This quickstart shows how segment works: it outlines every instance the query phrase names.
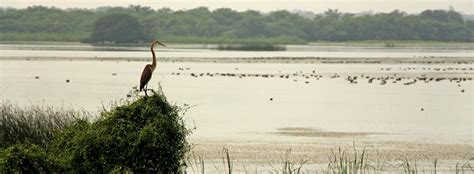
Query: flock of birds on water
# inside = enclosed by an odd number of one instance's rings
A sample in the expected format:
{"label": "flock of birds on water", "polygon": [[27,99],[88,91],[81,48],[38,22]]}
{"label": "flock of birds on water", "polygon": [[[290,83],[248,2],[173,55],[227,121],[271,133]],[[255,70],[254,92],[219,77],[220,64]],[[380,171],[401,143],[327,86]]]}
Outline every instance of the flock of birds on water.
{"label": "flock of birds on water", "polygon": [[[428,76],[424,74],[415,77],[409,76],[402,76],[396,73],[384,76],[370,75],[361,74],[359,75],[342,75],[337,73],[329,74],[318,74],[314,69],[312,73],[304,73],[301,71],[290,74],[269,74],[247,73],[209,73],[211,72],[203,73],[196,73],[174,72],[170,75],[180,76],[178,75],[189,75],[196,78],[201,77],[222,77],[245,78],[249,77],[258,78],[272,78],[291,79],[295,82],[298,82],[298,78],[302,78],[305,84],[309,84],[312,78],[314,80],[319,80],[324,78],[335,79],[340,79],[341,77],[350,84],[357,84],[361,81],[367,80],[367,83],[385,85],[389,83],[395,84],[400,83],[404,85],[413,85],[419,82],[423,82],[425,83],[447,81],[459,84],[456,86],[461,87],[461,82],[471,81],[474,79],[471,77],[436,77]],[[180,71],[184,71],[184,68],[179,68]],[[466,91],[463,88],[461,91],[462,92]],[[190,70],[190,68],[186,68],[186,70]]]}
{"label": "flock of birds on water", "polygon": [[[377,83],[381,85],[384,85],[388,83],[401,83],[404,85],[412,85],[421,82],[427,83],[432,82],[438,82],[448,80],[446,81],[457,83],[457,87],[461,87],[461,82],[472,81],[473,77],[439,77],[427,76],[424,74],[420,74],[416,77],[410,76],[403,76],[393,72],[392,74],[383,76],[374,76],[362,74],[356,75],[346,75],[342,77],[351,84],[356,84],[360,81],[367,80],[367,83]],[[315,69],[310,73],[304,73],[301,71],[289,74],[282,74],[281,72],[277,74],[240,73],[187,73],[184,71],[191,71],[190,67],[184,68],[181,67],[177,69],[181,72],[172,72],[171,75],[178,76],[182,74],[188,74],[193,77],[212,77],[216,76],[225,77],[244,78],[248,77],[261,78],[272,78],[291,79],[295,82],[297,82],[299,78],[303,78],[304,84],[309,84],[311,79],[319,80],[327,76],[331,79],[336,79],[341,78],[341,75],[337,73],[330,75],[317,74]],[[147,96],[147,85],[151,78],[154,70],[156,69],[156,58],[154,50],[154,46],[157,44],[167,47],[157,40],[154,40],[151,45],[152,60],[152,64],[147,64],[143,70],[140,80],[139,90],[144,91]],[[455,68],[451,67],[443,68],[422,67],[417,69],[419,70],[428,71],[434,70],[438,72],[455,71],[474,71],[474,67],[466,68]],[[405,71],[418,70],[414,67],[408,67],[402,68],[401,66],[398,70]],[[392,71],[391,67],[386,68],[381,68],[380,71]],[[117,73],[113,72],[111,76],[117,76]],[[34,79],[39,79],[39,76],[35,76]],[[65,83],[71,82],[68,78]],[[466,91],[461,88],[462,93]],[[234,68],[234,70],[239,70],[239,68]],[[137,87],[133,88],[137,90]]]}

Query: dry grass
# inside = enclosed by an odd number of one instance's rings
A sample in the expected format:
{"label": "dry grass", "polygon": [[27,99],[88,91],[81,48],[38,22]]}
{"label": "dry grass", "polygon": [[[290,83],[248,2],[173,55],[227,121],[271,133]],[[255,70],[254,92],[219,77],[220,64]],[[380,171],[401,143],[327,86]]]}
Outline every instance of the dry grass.
{"label": "dry grass", "polygon": [[26,144],[26,143],[44,146],[48,144],[52,140],[54,131],[58,129],[62,129],[68,126],[73,121],[80,118],[83,119],[91,115],[89,112],[82,110],[67,109],[62,107],[46,106],[35,105],[26,107],[21,107],[6,101],[0,104],[0,148],[4,148],[14,144]]}

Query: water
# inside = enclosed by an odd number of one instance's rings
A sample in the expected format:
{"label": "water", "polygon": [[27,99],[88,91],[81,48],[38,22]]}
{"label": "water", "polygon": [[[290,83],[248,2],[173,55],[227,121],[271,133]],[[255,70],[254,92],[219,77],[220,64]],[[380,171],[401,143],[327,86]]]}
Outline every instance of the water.
{"label": "water", "polygon": [[[213,49],[208,49],[219,47],[215,45],[170,45],[167,47],[157,47],[159,57],[174,58],[184,57],[209,58],[230,58],[253,57],[320,57],[373,58],[402,58],[425,57],[471,57],[474,53],[474,47],[471,45],[457,47],[445,46],[404,47],[386,48],[378,46],[315,46],[287,46],[285,51],[220,51]],[[45,45],[25,44],[21,45],[9,44],[0,44],[1,57],[15,58],[34,57],[79,58],[146,58],[150,57],[149,48],[144,46],[93,46],[81,44]]]}
{"label": "water", "polygon": [[[373,132],[401,136],[403,140],[418,141],[439,142],[473,144],[474,134],[473,126],[474,86],[473,81],[451,82],[447,80],[427,83],[421,82],[410,85],[389,82],[385,85],[379,85],[380,81],[369,83],[365,80],[361,80],[356,84],[351,84],[343,78],[348,75],[389,76],[395,74],[405,77],[418,77],[422,74],[438,77],[474,77],[473,64],[435,64],[431,65],[389,64],[366,65],[362,64],[333,64],[259,63],[194,63],[188,62],[176,63],[168,62],[159,64],[148,87],[157,89],[159,82],[169,100],[176,103],[193,105],[185,117],[187,124],[196,125],[193,138],[232,138],[277,139],[282,137],[264,135],[282,127],[309,127],[332,131],[355,132]],[[146,62],[75,60],[76,57],[111,57],[115,56],[128,57],[148,57],[149,53],[144,49],[117,51],[92,50],[85,48],[64,49],[62,50],[31,46],[25,50],[24,45],[1,45],[1,57],[15,56],[19,59],[0,60],[0,96],[2,100],[8,100],[21,105],[42,104],[42,103],[97,111],[112,102],[125,98],[127,93],[139,83],[139,77]],[[217,51],[213,50],[184,48],[180,49],[160,48],[158,56],[209,57],[234,57],[269,56],[281,54],[292,57],[305,56],[331,56],[370,57],[374,56],[391,57],[420,55],[421,56],[463,56],[473,50],[409,51],[406,49],[391,51],[371,49],[361,49],[347,48],[348,51],[298,50],[278,52]],[[199,76],[200,73],[271,74],[276,77],[270,78],[255,77]],[[69,56],[72,60],[45,61],[41,59],[28,61],[20,57],[58,57]],[[300,74],[316,74],[324,76],[318,80],[314,78],[306,78]],[[300,75],[280,79],[279,75],[292,74]],[[452,68],[446,72],[438,72],[436,68],[445,69]],[[331,78],[336,72],[341,78]],[[198,74],[194,78],[191,73]]]}

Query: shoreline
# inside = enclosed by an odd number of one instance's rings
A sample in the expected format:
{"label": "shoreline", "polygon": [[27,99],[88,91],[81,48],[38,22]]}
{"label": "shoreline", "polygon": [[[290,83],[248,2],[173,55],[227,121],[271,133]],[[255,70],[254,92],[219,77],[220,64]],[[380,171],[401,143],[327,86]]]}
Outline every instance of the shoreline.
{"label": "shoreline", "polygon": [[[190,141],[193,145],[192,154],[198,156],[206,161],[206,166],[217,166],[222,165],[222,160],[224,156],[222,152],[224,148],[228,149],[231,159],[236,166],[236,170],[244,170],[245,167],[251,166],[265,170],[271,170],[273,166],[280,166],[284,162],[285,152],[291,151],[290,160],[295,163],[302,160],[306,160],[305,164],[302,168],[306,171],[321,171],[326,169],[328,163],[328,159],[340,150],[346,154],[353,157],[356,152],[359,156],[364,152],[367,162],[373,165],[378,165],[377,162],[382,161],[386,164],[381,170],[386,171],[400,172],[399,164],[405,159],[416,160],[418,167],[426,169],[432,169],[434,160],[438,161],[438,165],[440,171],[451,171],[453,166],[472,160],[474,149],[472,144],[464,143],[439,143],[419,141],[394,140],[380,139],[375,137],[355,138],[305,138],[297,140],[287,136],[282,136],[280,140],[264,140],[256,141],[232,139],[221,139],[191,138]],[[215,168],[208,168],[207,170],[215,171]]]}
{"label": "shoreline", "polygon": [[[307,45],[309,46],[313,45],[322,46],[365,46],[363,45],[375,46],[377,45],[385,47],[385,43],[392,43],[397,45],[395,46],[422,46],[445,45],[449,45],[464,46],[468,45],[470,46],[474,46],[474,42],[464,41],[440,41],[418,40],[350,40],[348,41],[310,41],[303,44],[292,43],[284,45],[299,45],[303,46]],[[0,40],[0,44],[53,44],[62,44],[66,43],[72,45],[94,45],[90,43],[86,43],[78,41],[40,41],[14,40]],[[135,45],[139,45],[148,46],[148,42],[143,43],[134,43],[112,44],[98,44],[96,45],[114,46]],[[167,42],[170,44],[200,44],[205,45],[210,43],[207,42],[198,43],[186,42]],[[216,45],[223,44],[239,44],[230,42],[228,43],[211,43]],[[277,45],[282,45],[280,44],[274,44]]]}
{"label": "shoreline", "polygon": [[[423,56],[425,57],[405,58],[407,57],[389,58],[380,57],[376,58],[361,58],[339,57],[244,57],[230,57],[226,58],[222,57],[172,57],[159,58],[157,62],[173,62],[171,63],[180,62],[205,63],[278,63],[311,64],[474,64],[474,57],[432,57]],[[115,57],[40,57],[22,56],[14,57],[10,56],[8,57],[0,57],[0,61],[16,61],[20,60],[27,61],[111,61],[134,62],[150,61],[149,57],[145,58]]]}

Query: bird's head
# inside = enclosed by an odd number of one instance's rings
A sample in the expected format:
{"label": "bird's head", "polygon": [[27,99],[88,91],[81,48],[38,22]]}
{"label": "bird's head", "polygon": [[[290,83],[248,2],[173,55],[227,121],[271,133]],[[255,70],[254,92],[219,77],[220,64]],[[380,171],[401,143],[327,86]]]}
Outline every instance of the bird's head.
{"label": "bird's head", "polygon": [[154,46],[154,44],[158,44],[162,46],[166,47],[166,45],[162,44],[160,41],[156,40],[155,39],[152,43]]}

